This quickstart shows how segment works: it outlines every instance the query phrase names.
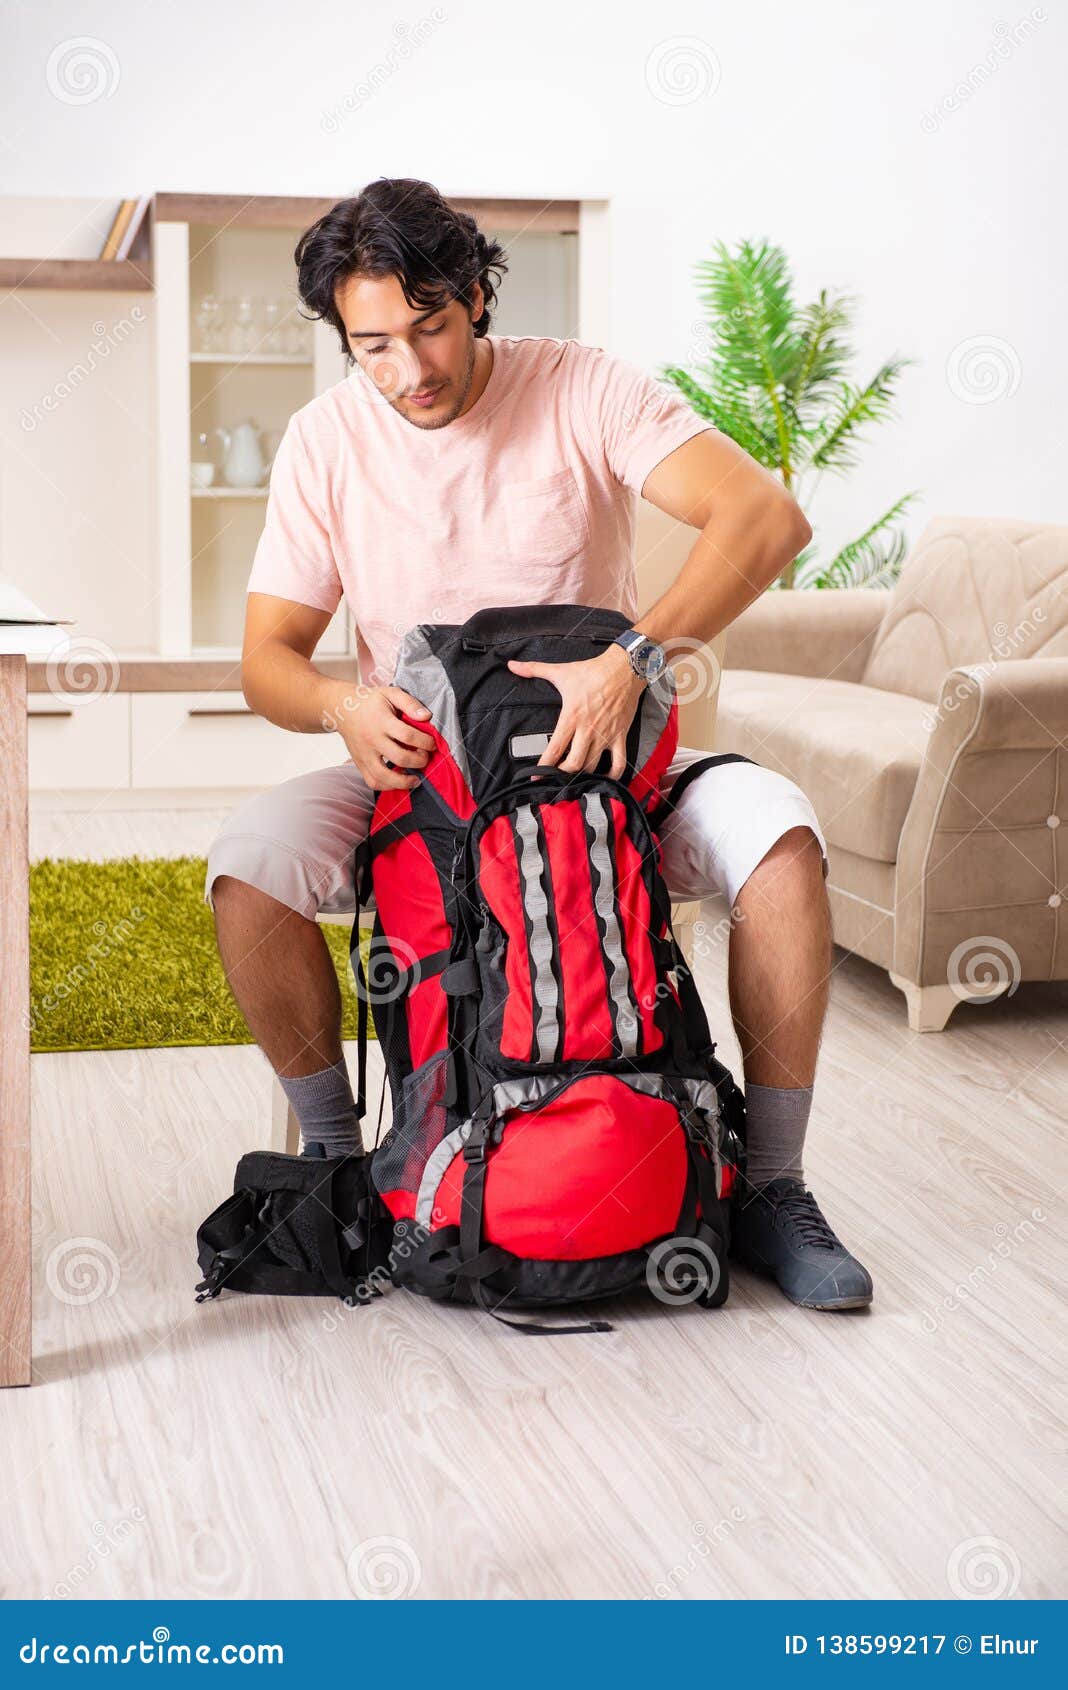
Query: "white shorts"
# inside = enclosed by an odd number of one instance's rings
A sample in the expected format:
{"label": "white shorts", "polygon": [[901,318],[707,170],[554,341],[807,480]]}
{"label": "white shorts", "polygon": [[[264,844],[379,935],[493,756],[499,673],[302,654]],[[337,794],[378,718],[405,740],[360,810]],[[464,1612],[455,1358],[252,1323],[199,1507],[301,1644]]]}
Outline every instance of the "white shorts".
{"label": "white shorts", "polygon": [[[354,764],[350,762],[299,776],[249,800],[234,813],[214,841],[209,854],[205,891],[209,904],[215,879],[223,874],[252,885],[306,917],[355,911],[354,850],[367,832],[375,798]],[[809,827],[821,846],[824,877],[828,873],[827,844],[811,803],[799,787],[783,775],[754,763],[721,762],[693,779],[661,829],[664,876],[674,899],[696,899],[721,893],[732,908],[746,879],[780,837],[794,827]],[[661,783],[666,790],[687,765],[710,754],[681,746]]]}

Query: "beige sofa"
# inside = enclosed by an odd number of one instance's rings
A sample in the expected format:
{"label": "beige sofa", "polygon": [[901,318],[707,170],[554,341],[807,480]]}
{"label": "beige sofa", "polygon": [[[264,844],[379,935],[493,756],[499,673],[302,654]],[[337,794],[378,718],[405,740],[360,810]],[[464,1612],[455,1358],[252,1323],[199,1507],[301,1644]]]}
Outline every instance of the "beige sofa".
{"label": "beige sofa", "polygon": [[910,1028],[940,1032],[958,1001],[1014,991],[1019,980],[1068,980],[1068,528],[1013,520],[937,517],[926,528],[892,590],[767,592],[730,626],[718,703],[715,748],[738,751],[793,778],[811,798],[830,847],[828,884],[837,943],[881,965],[906,996]]}

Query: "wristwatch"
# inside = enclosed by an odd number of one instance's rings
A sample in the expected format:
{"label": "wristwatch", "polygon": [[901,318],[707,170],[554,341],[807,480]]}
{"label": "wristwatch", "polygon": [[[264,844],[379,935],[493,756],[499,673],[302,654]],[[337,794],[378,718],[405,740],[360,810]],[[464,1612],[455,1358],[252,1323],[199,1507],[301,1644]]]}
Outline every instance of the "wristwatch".
{"label": "wristwatch", "polygon": [[659,678],[667,664],[667,658],[663,647],[638,630],[632,628],[626,630],[613,641],[626,652],[633,672],[642,680],[648,684]]}

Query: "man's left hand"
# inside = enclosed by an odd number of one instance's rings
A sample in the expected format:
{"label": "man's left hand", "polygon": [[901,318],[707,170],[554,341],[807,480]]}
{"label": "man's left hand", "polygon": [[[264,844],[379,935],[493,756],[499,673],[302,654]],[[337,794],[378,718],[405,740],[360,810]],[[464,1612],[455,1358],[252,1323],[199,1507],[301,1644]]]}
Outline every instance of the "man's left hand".
{"label": "man's left hand", "polygon": [[622,647],[613,645],[593,659],[564,663],[509,660],[508,667],[512,673],[528,678],[539,678],[549,681],[561,695],[562,709],[549,743],[537,766],[557,766],[565,772],[594,771],[606,748],[611,751],[610,776],[620,779],[626,767],[626,739],[645,683],[635,674]]}

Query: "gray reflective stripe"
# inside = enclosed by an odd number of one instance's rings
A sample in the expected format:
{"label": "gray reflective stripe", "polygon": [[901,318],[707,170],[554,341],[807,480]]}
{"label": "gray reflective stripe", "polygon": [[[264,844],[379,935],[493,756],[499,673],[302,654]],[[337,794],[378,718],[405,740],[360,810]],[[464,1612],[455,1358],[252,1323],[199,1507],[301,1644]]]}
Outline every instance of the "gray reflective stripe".
{"label": "gray reflective stripe", "polygon": [[714,1118],[719,1119],[720,1110],[718,1093],[713,1083],[709,1081],[684,1078],[682,1084],[695,1104]]}
{"label": "gray reflective stripe", "polygon": [[392,683],[410,693],[431,711],[432,724],[442,735],[469,789],[471,784],[469,766],[462,736],[456,697],[441,660],[432,650],[426,633],[421,626],[415,626],[405,634],[400,644]]}
{"label": "gray reflective stripe", "polygon": [[638,746],[635,761],[635,769],[638,773],[645,767],[666,726],[676,688],[670,660],[661,675],[653,682],[647,685],[640,701],[641,715]]}
{"label": "gray reflective stripe", "polygon": [[439,1185],[452,1161],[461,1150],[471,1130],[471,1121],[467,1120],[439,1142],[425,1164],[416,1200],[416,1221],[429,1231],[432,1227],[435,1201]]}
{"label": "gray reflective stripe", "polygon": [[709,1131],[708,1138],[715,1167],[716,1197],[722,1197],[723,1174],[722,1159],[720,1152],[718,1124],[721,1112],[718,1092],[713,1084],[709,1081],[684,1078],[682,1083],[694,1106],[709,1116],[714,1124]]}
{"label": "gray reflective stripe", "polygon": [[[561,1084],[559,1075],[528,1075],[497,1082],[493,1089],[494,1112],[499,1116],[508,1110],[535,1104]],[[599,1069],[593,1072],[577,1074],[570,1083],[591,1078],[616,1080],[633,1090],[668,1101],[674,1101],[661,1075],[636,1072],[607,1072]],[[705,1086],[708,1082],[684,1081],[685,1086]],[[708,1087],[714,1094],[714,1087]]]}
{"label": "gray reflective stripe", "polygon": [[621,1044],[621,1054],[627,1058],[637,1056],[639,1025],[629,993],[630,972],[624,954],[622,936],[616,914],[612,861],[608,845],[610,820],[606,797],[602,794],[585,794],[581,801],[593,838],[590,848],[590,862],[594,904],[603,926],[602,946],[608,963],[608,992],[615,1028]]}
{"label": "gray reflective stripe", "polygon": [[559,1085],[559,1076],[532,1075],[499,1082],[494,1085],[493,1092],[494,1109],[498,1116],[503,1115],[506,1111],[539,1101],[544,1095]]}
{"label": "gray reflective stripe", "polygon": [[548,902],[542,881],[543,863],[534,811],[530,806],[522,806],[515,811],[514,820],[520,844],[520,867],[524,908],[530,927],[529,949],[534,1002],[536,1006],[535,1039],[538,1061],[549,1062],[557,1059],[559,1034],[559,988],[551,966],[553,947],[548,924]]}

